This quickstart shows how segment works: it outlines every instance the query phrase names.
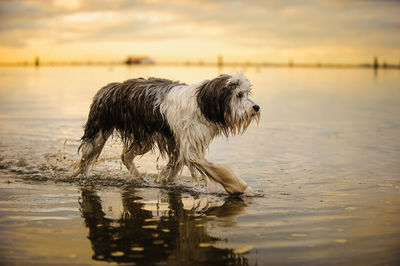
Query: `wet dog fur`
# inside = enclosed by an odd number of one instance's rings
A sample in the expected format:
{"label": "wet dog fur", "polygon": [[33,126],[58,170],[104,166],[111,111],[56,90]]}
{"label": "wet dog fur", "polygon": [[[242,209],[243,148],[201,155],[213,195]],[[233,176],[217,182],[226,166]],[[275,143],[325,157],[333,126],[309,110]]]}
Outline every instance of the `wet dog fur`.
{"label": "wet dog fur", "polygon": [[108,138],[116,131],[121,137],[123,144],[122,161],[133,176],[138,177],[139,173],[133,161],[136,156],[141,155],[157,148],[162,156],[168,159],[166,167],[159,173],[157,181],[163,183],[172,182],[185,166],[189,169],[194,180],[198,181],[198,176],[202,177],[207,184],[210,179],[222,185],[229,194],[241,193],[247,188],[247,184],[227,167],[209,162],[205,158],[205,152],[213,138],[218,135],[228,136],[243,133],[254,119],[258,122],[260,115],[259,106],[249,99],[251,85],[247,78],[240,72],[235,75],[221,75],[213,79],[190,85],[165,79],[153,78],[145,79],[141,78],[127,80],[121,83],[110,83],[99,90],[94,97],[90,109],[87,122],[84,127],[84,132],[79,150],[82,154],[77,173],[86,175],[89,167],[99,156]]}

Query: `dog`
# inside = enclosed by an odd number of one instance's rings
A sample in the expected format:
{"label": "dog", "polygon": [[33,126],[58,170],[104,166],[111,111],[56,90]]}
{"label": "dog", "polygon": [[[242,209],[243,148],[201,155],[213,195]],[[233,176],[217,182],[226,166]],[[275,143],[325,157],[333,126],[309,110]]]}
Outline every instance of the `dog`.
{"label": "dog", "polygon": [[198,176],[202,177],[206,184],[211,180],[221,184],[229,194],[243,193],[247,187],[247,183],[225,166],[212,163],[205,159],[205,152],[213,138],[219,135],[229,136],[243,133],[254,120],[259,121],[260,115],[260,107],[249,99],[252,85],[242,72],[232,75],[223,74],[211,80],[207,80],[191,85],[166,79],[154,78],[145,78],[130,79],[120,83],[111,83],[101,88],[96,94],[93,99],[78,151],[81,155],[77,173],[86,176],[89,167],[99,156],[108,138],[116,131],[120,136],[123,143],[122,162],[133,176],[138,177],[139,173],[133,161],[136,156],[141,155],[158,148],[161,156],[168,159],[168,163],[158,174],[157,181],[163,183],[171,183],[182,170],[184,166],[188,167],[193,179],[198,182]]}

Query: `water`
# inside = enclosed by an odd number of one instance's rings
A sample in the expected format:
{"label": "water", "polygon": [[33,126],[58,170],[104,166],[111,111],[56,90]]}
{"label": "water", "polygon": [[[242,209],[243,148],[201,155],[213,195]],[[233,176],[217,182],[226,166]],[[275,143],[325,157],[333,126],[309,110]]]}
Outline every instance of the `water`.
{"label": "water", "polygon": [[262,107],[260,125],[252,125],[244,135],[228,138],[218,138],[213,142],[207,155],[209,161],[232,164],[251,188],[241,198],[229,197],[219,185],[207,189],[192,182],[185,171],[175,186],[162,187],[152,181],[164,162],[155,154],[148,154],[138,160],[137,165],[145,177],[139,180],[132,179],[119,160],[121,145],[116,138],[109,141],[88,179],[69,180],[68,176],[74,163],[78,160],[77,149],[92,96],[102,85],[135,77],[157,76],[190,83],[212,78],[221,73],[233,73],[239,70],[230,68],[141,66],[135,67],[80,67],[0,68],[0,264],[30,264],[132,262],[140,265],[163,264],[217,264],[251,265],[274,264],[400,264],[400,72],[395,70],[374,72],[368,69],[324,69],[278,68],[244,69],[245,74],[253,84],[253,100]]}

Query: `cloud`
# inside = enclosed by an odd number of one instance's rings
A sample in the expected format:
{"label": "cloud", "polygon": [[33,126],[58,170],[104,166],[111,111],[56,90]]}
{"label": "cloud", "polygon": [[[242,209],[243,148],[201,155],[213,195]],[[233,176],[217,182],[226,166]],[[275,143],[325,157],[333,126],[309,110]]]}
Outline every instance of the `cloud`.
{"label": "cloud", "polygon": [[[125,48],[127,43],[142,51],[146,47],[154,47],[148,53],[163,56],[161,44],[181,47],[180,52],[171,47],[165,47],[176,52],[175,58],[183,54],[198,56],[207,56],[214,58],[216,54],[223,53],[241,60],[250,57],[264,60],[274,58],[287,61],[287,57],[304,59],[311,55],[313,60],[346,56],[359,59],[372,57],[371,53],[385,53],[399,57],[400,38],[398,32],[400,25],[400,3],[396,1],[375,1],[365,0],[339,1],[266,1],[256,0],[252,1],[230,0],[217,1],[207,0],[185,1],[181,0],[161,1],[156,0],[140,1],[117,0],[113,1],[46,0],[40,1],[29,0],[25,1],[0,1],[0,46],[22,52],[24,48],[27,51],[58,45],[57,49],[74,44],[91,43],[93,47],[109,47],[109,43],[113,43],[118,51],[118,44]],[[199,45],[208,47],[198,52]]]}

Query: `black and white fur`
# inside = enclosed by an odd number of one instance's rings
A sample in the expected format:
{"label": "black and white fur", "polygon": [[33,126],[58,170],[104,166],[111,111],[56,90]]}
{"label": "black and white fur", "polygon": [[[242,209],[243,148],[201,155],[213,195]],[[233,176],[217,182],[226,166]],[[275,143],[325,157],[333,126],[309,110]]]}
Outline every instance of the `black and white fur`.
{"label": "black and white fur", "polygon": [[184,166],[188,167],[193,178],[197,181],[199,174],[207,184],[208,178],[221,184],[228,193],[241,193],[247,188],[247,184],[227,167],[209,162],[205,159],[205,152],[214,137],[221,134],[226,136],[243,133],[254,119],[258,121],[260,115],[258,106],[248,98],[251,88],[251,84],[241,72],[235,75],[221,75],[211,80],[206,80],[196,84],[190,85],[165,79],[152,78],[146,79],[141,78],[128,80],[121,83],[111,83],[100,89],[93,99],[79,150],[82,152],[78,173],[86,175],[89,166],[98,158],[106,141],[115,130],[121,136],[124,146],[121,160],[133,176],[140,176],[133,161],[136,156],[144,154],[157,147],[162,155],[170,160],[167,165],[159,174],[157,181],[162,182],[172,182]]}

